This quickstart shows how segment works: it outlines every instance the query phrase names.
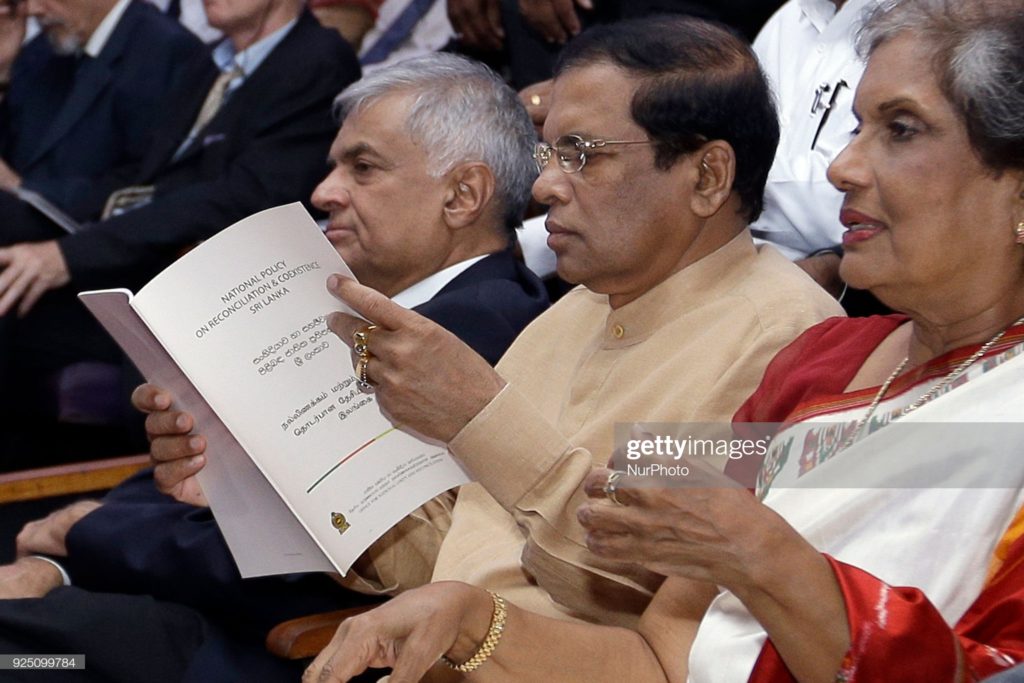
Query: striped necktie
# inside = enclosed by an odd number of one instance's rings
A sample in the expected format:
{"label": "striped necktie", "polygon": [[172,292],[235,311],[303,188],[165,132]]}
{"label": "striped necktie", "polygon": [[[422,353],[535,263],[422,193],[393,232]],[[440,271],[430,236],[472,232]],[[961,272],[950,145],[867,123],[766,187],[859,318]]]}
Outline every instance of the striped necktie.
{"label": "striped necktie", "polygon": [[222,72],[213,83],[190,131],[189,137],[193,136],[205,127],[218,111],[224,102],[228,87],[232,80],[241,77],[243,73],[240,67],[236,65],[231,70]]}

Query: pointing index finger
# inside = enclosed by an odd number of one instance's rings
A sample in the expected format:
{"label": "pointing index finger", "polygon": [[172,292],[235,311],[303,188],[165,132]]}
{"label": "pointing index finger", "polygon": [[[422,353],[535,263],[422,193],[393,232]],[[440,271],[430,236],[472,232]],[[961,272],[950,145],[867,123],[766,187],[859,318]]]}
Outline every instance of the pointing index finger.
{"label": "pointing index finger", "polygon": [[404,326],[410,317],[414,315],[375,290],[360,284],[350,278],[336,274],[330,276],[327,281],[327,287],[330,292],[353,310],[357,315],[370,322],[384,328],[396,330]]}

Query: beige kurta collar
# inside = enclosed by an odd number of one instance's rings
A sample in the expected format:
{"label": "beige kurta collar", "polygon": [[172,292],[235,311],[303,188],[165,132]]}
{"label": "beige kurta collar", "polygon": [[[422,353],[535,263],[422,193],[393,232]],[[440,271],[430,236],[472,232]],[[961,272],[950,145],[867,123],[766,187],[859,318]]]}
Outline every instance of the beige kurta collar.
{"label": "beige kurta collar", "polygon": [[716,298],[719,293],[728,292],[751,268],[757,252],[748,230],[744,229],[741,233],[717,250],[674,274],[642,296],[616,310],[611,310],[607,318],[601,348],[623,348],[643,341],[673,319],[689,312]]}

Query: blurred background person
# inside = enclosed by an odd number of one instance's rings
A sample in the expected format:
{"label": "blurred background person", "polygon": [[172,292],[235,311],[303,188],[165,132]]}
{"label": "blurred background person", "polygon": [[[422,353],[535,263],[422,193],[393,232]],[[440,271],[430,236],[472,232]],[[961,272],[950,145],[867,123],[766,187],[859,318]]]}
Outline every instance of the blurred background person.
{"label": "blurred background person", "polygon": [[[68,211],[89,196],[93,179],[120,167],[138,167],[154,140],[153,119],[159,116],[163,99],[181,78],[185,65],[201,51],[201,44],[182,27],[141,0],[28,0],[4,5],[0,12],[0,75],[8,75],[7,93],[0,104],[0,189],[12,192],[22,187],[35,192]],[[4,212],[7,219],[1,234],[7,244],[18,240],[16,214]],[[43,27],[41,34],[23,44],[28,16],[38,19]],[[8,195],[0,204],[0,209],[12,206],[16,200]]]}
{"label": "blurred background person", "polygon": [[142,430],[127,402],[134,379],[125,379],[121,352],[75,297],[78,290],[113,287],[138,288],[189,247],[258,210],[293,201],[306,201],[323,173],[325,160],[337,127],[330,113],[334,96],[361,74],[351,47],[335,32],[321,27],[301,0],[207,0],[205,7],[210,23],[224,32],[225,39],[185,64],[181,86],[168,93],[155,123],[153,139],[140,162],[95,176],[88,183],[88,197],[67,211],[86,226],[75,234],[65,234],[36,211],[4,206],[0,238],[0,320],[0,385],[19,388],[0,397],[0,450],[5,468],[37,466],[69,458],[84,459],[140,450],[144,445]]}

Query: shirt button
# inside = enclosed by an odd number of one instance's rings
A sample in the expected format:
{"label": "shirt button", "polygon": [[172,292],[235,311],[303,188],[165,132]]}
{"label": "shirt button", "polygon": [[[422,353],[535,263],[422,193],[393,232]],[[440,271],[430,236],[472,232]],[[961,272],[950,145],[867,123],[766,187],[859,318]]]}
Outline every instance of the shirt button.
{"label": "shirt button", "polygon": [[613,325],[612,332],[613,336],[617,339],[621,339],[624,335],[625,331],[624,327],[620,324]]}

